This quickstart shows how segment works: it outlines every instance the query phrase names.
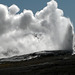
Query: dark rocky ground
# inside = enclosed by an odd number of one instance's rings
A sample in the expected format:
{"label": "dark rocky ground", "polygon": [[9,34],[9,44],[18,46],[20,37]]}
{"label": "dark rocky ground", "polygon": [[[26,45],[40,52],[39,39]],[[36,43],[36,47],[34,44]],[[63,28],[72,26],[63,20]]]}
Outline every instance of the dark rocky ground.
{"label": "dark rocky ground", "polygon": [[[75,75],[75,55],[71,55],[71,52],[69,51],[50,51],[52,52],[48,51],[44,51],[46,52],[40,52],[34,53],[27,55],[25,55],[17,56],[5,59],[0,59],[0,75]],[[32,59],[29,58],[32,57]]]}

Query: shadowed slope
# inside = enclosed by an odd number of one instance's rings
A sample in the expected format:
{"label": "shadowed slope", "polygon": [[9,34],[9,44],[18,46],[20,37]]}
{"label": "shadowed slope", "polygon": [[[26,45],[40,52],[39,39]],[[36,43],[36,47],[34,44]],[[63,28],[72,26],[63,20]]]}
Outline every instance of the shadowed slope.
{"label": "shadowed slope", "polygon": [[[65,74],[70,75],[68,74],[72,75],[71,74],[73,75],[75,68],[75,55],[71,55],[72,51],[71,53],[72,50],[67,50],[69,51],[65,50],[63,51],[51,51],[53,52],[49,51],[51,52],[47,51],[43,52],[38,52],[31,54],[27,55],[17,56],[9,58],[3,59],[0,60],[1,64],[0,65],[0,74],[4,75],[8,75],[12,74],[11,75],[15,74],[20,75],[35,75],[33,74],[38,75],[42,75],[40,74],[45,75],[51,75],[49,74],[53,75],[57,74],[55,75],[61,75]],[[27,59],[28,56],[32,57],[37,56],[37,57],[31,59]]]}

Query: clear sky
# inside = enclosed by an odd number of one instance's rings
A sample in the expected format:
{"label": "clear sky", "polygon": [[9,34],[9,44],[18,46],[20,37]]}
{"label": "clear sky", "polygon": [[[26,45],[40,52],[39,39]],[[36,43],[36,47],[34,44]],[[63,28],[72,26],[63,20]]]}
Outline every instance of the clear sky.
{"label": "clear sky", "polygon": [[[49,0],[0,0],[0,4],[4,4],[8,6],[12,6],[10,5],[15,4],[20,8],[20,12],[22,12],[24,8],[25,9],[29,9],[33,11],[35,13],[45,7],[47,2],[51,1]],[[67,17],[71,17],[70,18],[73,23],[73,24],[75,28],[75,0],[55,0],[58,2],[59,8],[60,8],[64,11],[64,15]]]}

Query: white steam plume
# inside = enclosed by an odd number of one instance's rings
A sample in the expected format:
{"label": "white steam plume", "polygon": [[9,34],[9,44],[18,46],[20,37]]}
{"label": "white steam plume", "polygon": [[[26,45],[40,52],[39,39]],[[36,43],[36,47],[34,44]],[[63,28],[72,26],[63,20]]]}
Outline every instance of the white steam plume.
{"label": "white steam plume", "polygon": [[36,12],[35,16],[31,10],[28,10],[24,9],[23,13],[17,14],[18,13],[20,9],[14,4],[12,6],[8,7],[4,5],[0,4],[0,55],[1,59],[3,57],[7,57],[17,55],[26,54],[39,51],[48,50],[72,50],[73,36],[73,26],[69,18],[64,17],[63,15],[63,11],[60,9],[58,9],[58,5],[56,1],[52,0],[53,1],[48,2],[46,7],[44,8],[40,11]]}

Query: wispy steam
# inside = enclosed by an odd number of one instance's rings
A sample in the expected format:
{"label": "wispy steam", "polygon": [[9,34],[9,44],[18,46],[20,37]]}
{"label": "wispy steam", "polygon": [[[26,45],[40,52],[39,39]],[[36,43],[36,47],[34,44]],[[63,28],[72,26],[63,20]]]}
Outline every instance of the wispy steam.
{"label": "wispy steam", "polygon": [[18,13],[20,9],[19,10],[18,6],[14,5],[14,4],[9,7],[4,5],[0,4],[0,57],[3,57],[17,55],[31,53],[33,52],[45,50],[68,50],[72,49],[73,32],[73,26],[69,18],[64,17],[63,15],[63,11],[60,9],[58,9],[58,6],[56,1],[52,0],[53,1],[48,2],[46,7],[44,8],[40,11],[36,12],[35,16],[31,10],[28,10],[24,9],[24,11],[19,14]]}

